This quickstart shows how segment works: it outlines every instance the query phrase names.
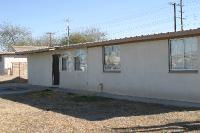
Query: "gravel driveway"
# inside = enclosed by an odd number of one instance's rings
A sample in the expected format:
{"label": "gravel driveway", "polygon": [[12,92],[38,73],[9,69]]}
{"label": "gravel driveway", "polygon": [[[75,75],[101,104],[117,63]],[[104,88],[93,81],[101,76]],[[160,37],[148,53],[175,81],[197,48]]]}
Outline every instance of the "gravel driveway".
{"label": "gravel driveway", "polygon": [[17,133],[15,132],[47,133],[52,132],[57,133],[75,132],[79,133],[84,132],[86,133],[91,132],[139,132],[184,132],[182,131],[191,132],[200,132],[200,109],[190,108],[181,108],[165,106],[153,104],[149,104],[103,98],[91,96],[81,96],[70,93],[56,92],[49,90],[25,93],[21,94],[3,95],[0,96],[0,132]]}

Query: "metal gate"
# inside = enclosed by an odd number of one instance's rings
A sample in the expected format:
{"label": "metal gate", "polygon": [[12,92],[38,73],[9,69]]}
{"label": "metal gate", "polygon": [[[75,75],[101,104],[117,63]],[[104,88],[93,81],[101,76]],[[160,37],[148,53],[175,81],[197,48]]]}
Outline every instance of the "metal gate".
{"label": "metal gate", "polygon": [[12,65],[11,71],[11,75],[17,76],[21,77],[26,78],[28,77],[27,62],[13,62]]}

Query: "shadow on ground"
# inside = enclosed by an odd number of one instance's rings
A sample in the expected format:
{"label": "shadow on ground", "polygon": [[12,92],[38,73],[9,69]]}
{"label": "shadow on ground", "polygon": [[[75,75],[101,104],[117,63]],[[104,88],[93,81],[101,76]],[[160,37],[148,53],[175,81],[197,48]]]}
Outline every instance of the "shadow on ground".
{"label": "shadow on ground", "polygon": [[129,133],[130,132],[148,132],[146,133],[151,132],[167,132],[172,131],[170,132],[176,131],[178,133],[184,132],[188,132],[200,130],[200,121],[189,121],[185,122],[179,122],[171,123],[163,125],[147,126],[132,127],[124,128],[114,128],[113,130],[117,132]]}
{"label": "shadow on ground", "polygon": [[20,77],[15,77],[13,78],[8,80],[0,81],[0,84],[4,84],[13,83],[27,83],[27,79]]}
{"label": "shadow on ground", "polygon": [[[45,91],[35,92],[31,92],[22,94],[2,95],[0,97],[4,99],[10,100],[21,103],[29,105],[46,111],[51,111],[59,113],[66,115],[69,115],[78,118],[89,120],[91,121],[104,120],[116,117],[138,116],[143,115],[149,115],[165,113],[177,111],[191,111],[196,110],[198,109],[187,108],[183,108],[167,106],[160,105],[154,104],[150,104],[135,102],[126,101],[120,100],[116,100],[105,98],[98,97],[94,96],[83,96],[75,94],[55,91],[49,90],[43,90]],[[164,128],[169,125],[163,125],[165,126],[160,126]],[[145,127],[150,129],[155,127]]]}

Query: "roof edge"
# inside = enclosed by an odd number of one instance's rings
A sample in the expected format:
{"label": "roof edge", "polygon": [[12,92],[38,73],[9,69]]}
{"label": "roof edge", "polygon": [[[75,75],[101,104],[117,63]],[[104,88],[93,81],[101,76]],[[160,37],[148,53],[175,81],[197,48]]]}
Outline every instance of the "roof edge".
{"label": "roof edge", "polygon": [[49,48],[42,49],[29,51],[19,52],[14,52],[17,54],[31,54],[36,53],[47,52],[57,50],[75,49],[82,48],[87,48],[96,47],[112,45],[125,44],[129,43],[142,42],[148,41],[161,40],[169,39],[180,38],[187,37],[200,36],[200,30],[199,28],[197,29],[192,29],[183,31],[173,32],[162,33],[146,35],[137,36],[133,37],[123,38],[111,40],[104,41],[98,42],[93,42],[81,43],[68,46],[64,46]]}
{"label": "roof edge", "polygon": [[0,55],[15,55],[15,52],[0,52]]}
{"label": "roof edge", "polygon": [[143,42],[148,41],[161,40],[170,39],[186,37],[198,36],[199,35],[200,37],[200,29],[191,29],[193,30],[188,30],[175,32],[159,33],[158,34],[144,35],[132,37],[116,39],[115,40],[111,40],[99,42],[92,42],[76,44],[77,45],[65,46],[57,47],[56,50],[72,49],[77,48],[81,48],[86,47],[90,48],[91,47],[95,47],[111,45],[124,44],[128,43]]}

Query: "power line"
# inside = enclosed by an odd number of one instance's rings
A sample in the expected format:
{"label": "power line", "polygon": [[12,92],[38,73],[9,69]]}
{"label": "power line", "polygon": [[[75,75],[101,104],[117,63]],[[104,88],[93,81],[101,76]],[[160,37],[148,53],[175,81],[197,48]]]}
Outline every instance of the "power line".
{"label": "power line", "polygon": [[121,24],[117,25],[112,25],[107,27],[106,25],[106,28],[104,24],[102,27],[98,27],[100,30],[105,32],[110,31],[115,31],[119,29],[120,30],[125,28],[129,29],[129,27],[137,27],[138,25],[142,25],[147,23],[151,23],[157,21],[162,21],[163,19],[165,20],[167,19],[169,23],[170,19],[169,21],[169,15],[165,15],[165,17],[159,17],[157,16],[162,16],[162,14],[159,15],[158,13],[154,18],[150,17],[148,17],[148,16],[139,21],[138,21],[136,17],[136,20]]}
{"label": "power line", "polygon": [[196,5],[200,5],[200,1],[198,0],[187,0],[189,1],[184,1],[185,4],[186,2],[187,6],[189,4]]}
{"label": "power line", "polygon": [[176,27],[177,25],[176,22],[176,17],[177,19],[176,15],[177,17],[176,11],[176,6],[179,6],[180,8],[180,12],[179,10],[180,14],[180,17],[178,17],[180,19],[181,31],[185,30],[184,29],[184,22],[182,21],[186,18],[183,18],[183,12],[184,14],[183,9],[183,5],[184,7],[183,2],[183,0],[180,0],[179,4],[178,4],[175,2],[169,4],[172,5],[174,8],[174,29],[175,33],[177,29]]}
{"label": "power line", "polygon": [[190,29],[199,28],[200,26],[199,21],[200,23],[200,16],[199,18],[200,14],[199,12],[200,6],[200,1],[198,0],[187,0],[189,1],[185,1],[183,2],[187,5],[184,5],[184,9],[188,11],[183,14],[185,14],[184,16],[188,18],[188,19],[184,21],[184,24],[185,28]]}
{"label": "power line", "polygon": [[[161,18],[157,16],[162,16],[163,12],[168,13],[169,6],[165,7],[166,8],[161,7],[158,9],[152,8],[156,12],[149,11],[149,10],[144,13],[140,14],[142,13],[133,16],[133,15],[126,18],[121,18],[113,19],[113,20],[102,23],[94,24],[92,25],[96,25],[95,27],[99,28],[101,30],[108,31],[105,33],[109,33],[109,36],[112,36],[114,34],[125,34],[130,33],[130,26],[131,27],[132,27],[131,29],[142,29],[140,30],[141,32],[144,28],[144,26],[148,27],[149,29],[149,24],[151,24],[152,22],[151,23],[152,19],[154,22],[153,23],[155,23],[155,21],[154,20],[156,19],[156,25],[154,24],[153,27],[157,26],[157,25],[162,22],[158,22],[158,18],[159,19]],[[127,30],[122,30],[118,31],[117,29],[124,29],[126,26],[129,31],[125,32]],[[165,15],[167,20],[166,24],[167,23],[169,22],[169,15]],[[142,24],[140,23],[147,22],[148,19],[148,24]],[[83,27],[79,27],[78,30],[83,29]],[[151,18],[155,16],[155,19]],[[163,20],[163,17],[160,19]],[[164,10],[167,9],[168,9],[168,10]],[[136,22],[138,23],[133,23]],[[137,25],[140,24],[139,26]],[[92,26],[87,26],[90,27]],[[141,21],[142,20],[144,21]],[[116,31],[118,32],[115,32]]]}
{"label": "power line", "polygon": [[[101,23],[92,24],[89,26],[90,25],[77,27],[73,28],[75,29],[79,29],[79,30],[84,28],[85,27],[101,27],[101,29],[104,29],[104,27],[109,27],[110,29],[111,25],[113,27],[115,25],[117,27],[126,21],[130,23],[130,22],[134,22],[139,20],[140,19],[144,19],[144,17],[148,17],[148,18],[153,15],[153,16],[157,16],[155,17],[159,16],[155,14],[159,14],[161,13],[160,11],[168,8],[166,7],[161,7],[161,8],[154,10],[156,9],[152,10],[155,12],[149,11],[147,11],[139,14],[135,16],[132,15],[130,16],[118,18],[105,22]],[[132,20],[134,21],[131,21]]]}
{"label": "power line", "polygon": [[[154,30],[155,32],[162,32],[163,30],[158,31],[160,30],[158,30],[155,31],[156,27],[155,29],[155,27],[162,26],[160,27],[165,27],[166,25],[165,26],[162,24],[168,24],[167,28],[168,27],[171,28],[171,26],[168,21],[168,19],[167,19],[160,21],[156,21],[149,23],[143,24],[136,26],[129,27],[125,29],[112,33],[108,34],[111,36],[114,36],[112,37],[110,38],[115,38],[113,37],[117,35],[121,35],[119,36],[121,37],[126,34],[127,36],[127,33],[132,35],[129,36],[138,35],[139,35],[138,32],[142,32],[140,33],[144,34],[150,33],[149,34],[153,33],[148,31],[152,28],[152,30]],[[129,32],[130,31],[134,31],[134,34],[133,32]],[[128,32],[126,32],[127,30]]]}
{"label": "power line", "polygon": [[[173,14],[174,25],[173,25],[168,22],[172,20],[172,17],[170,20],[170,15],[169,13],[170,8],[163,8],[163,7],[158,9],[152,8],[156,12],[152,12],[152,10],[145,11],[145,12],[128,16],[122,17],[117,18],[106,21],[105,22],[88,25],[87,26],[88,27],[94,26],[95,27],[100,29],[101,30],[106,30],[111,34],[125,34],[134,33],[129,30],[141,29],[140,30],[140,31],[144,31],[145,27],[147,30],[152,28],[153,31],[155,31],[155,27],[161,25],[159,30],[163,29],[168,30],[173,26],[174,27],[174,31],[177,31],[179,24],[181,30],[185,30],[183,29],[187,28],[187,21],[185,22],[183,7],[184,7],[183,0],[180,0],[178,4],[178,2],[171,3],[171,5],[173,5],[174,16]],[[166,28],[161,21],[164,19],[163,16],[166,16],[166,23],[168,28]],[[83,28],[86,29],[86,26],[83,26],[81,27],[77,27],[73,28],[74,30],[79,29],[77,30],[78,32],[81,28],[83,31]],[[177,7],[180,6],[180,14],[181,15],[177,14]],[[151,24],[152,21],[155,23],[154,21],[156,21],[156,23],[157,24],[152,24],[152,26],[149,26],[149,23]],[[193,4],[195,2],[190,1],[186,1]],[[67,28],[68,35],[69,37],[69,28]],[[145,23],[146,21],[148,24],[142,24],[140,23]],[[177,22],[177,18],[181,19]],[[157,20],[161,17],[160,21]],[[155,20],[154,18],[151,18],[155,16]],[[121,29],[119,32],[118,29]],[[169,9],[169,10],[165,10],[165,9]],[[194,4],[196,7],[197,5]],[[127,28],[127,30],[124,29]]]}

